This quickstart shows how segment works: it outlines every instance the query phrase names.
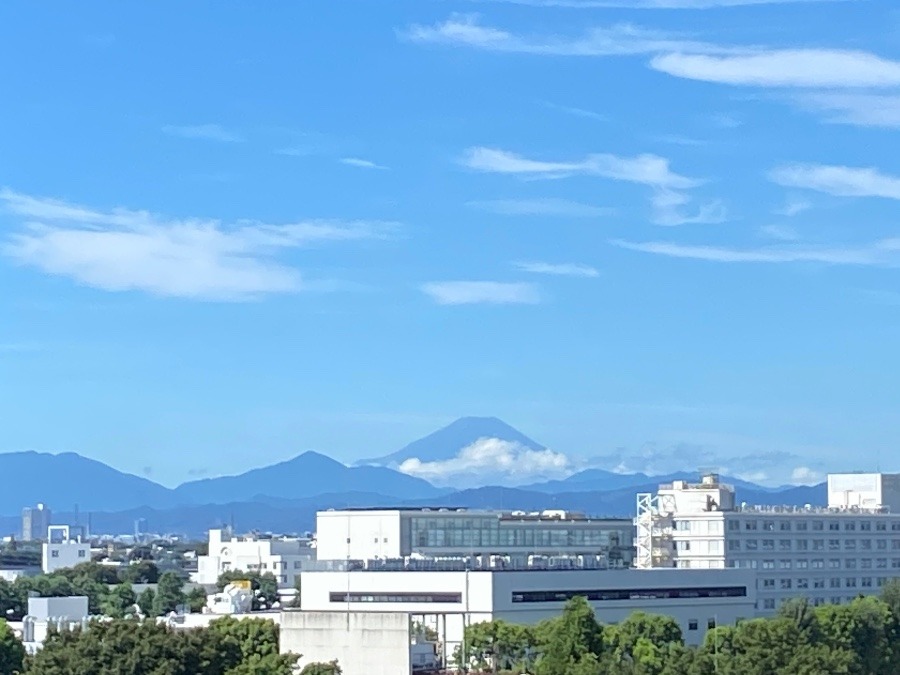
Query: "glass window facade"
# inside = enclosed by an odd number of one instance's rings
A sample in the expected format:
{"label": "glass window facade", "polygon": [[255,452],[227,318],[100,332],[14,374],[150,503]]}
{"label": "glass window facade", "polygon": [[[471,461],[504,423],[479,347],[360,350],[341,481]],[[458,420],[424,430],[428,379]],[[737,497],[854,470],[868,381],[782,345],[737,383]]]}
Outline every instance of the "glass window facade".
{"label": "glass window facade", "polygon": [[624,521],[621,526],[585,521],[521,521],[487,517],[447,518],[422,516],[411,518],[411,544],[414,549],[459,549],[480,552],[503,552],[513,548],[531,551],[543,549],[551,551],[576,548],[599,552],[622,546],[630,546],[631,542],[623,540],[631,525]]}

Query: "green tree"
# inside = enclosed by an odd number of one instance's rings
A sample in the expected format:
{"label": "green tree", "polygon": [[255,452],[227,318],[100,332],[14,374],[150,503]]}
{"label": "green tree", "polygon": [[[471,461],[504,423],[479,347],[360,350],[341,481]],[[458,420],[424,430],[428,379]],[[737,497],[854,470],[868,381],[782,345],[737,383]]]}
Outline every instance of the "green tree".
{"label": "green tree", "polygon": [[185,600],[192,613],[197,613],[202,612],[207,602],[207,593],[203,587],[196,587],[187,592]]}
{"label": "green tree", "polygon": [[156,616],[162,616],[174,611],[180,605],[184,604],[185,598],[183,590],[184,585],[184,581],[176,572],[164,572],[160,577],[155,596],[153,606],[153,614]]}
{"label": "green tree", "polygon": [[464,662],[470,667],[485,669],[491,667],[495,657],[499,669],[508,670],[527,670],[532,662],[537,648],[533,630],[529,627],[507,622],[502,620],[496,620],[468,625],[465,630],[466,659],[462,657],[461,647],[457,649],[454,659],[458,665]]}
{"label": "green tree", "polygon": [[223,655],[228,675],[291,675],[297,656],[279,653],[279,628],[272,620],[252,619],[239,620],[231,617],[223,617],[212,622],[208,629],[210,636],[214,638],[219,653]]}
{"label": "green tree", "polygon": [[154,583],[158,583],[159,577],[159,571],[157,565],[151,560],[138,560],[132,562],[128,565],[120,570],[118,574],[122,581],[134,584]]}
{"label": "green tree", "polygon": [[174,630],[155,621],[124,620],[91,623],[85,631],[78,627],[73,631],[51,632],[40,652],[31,659],[27,672],[40,675],[291,675],[296,661],[294,655],[278,655],[278,631],[274,623],[251,619],[240,621],[230,619],[220,624],[217,620],[208,629]]}
{"label": "green tree", "polygon": [[72,582],[79,578],[86,578],[98,583],[109,585],[119,583],[117,569],[94,562],[83,562],[71,568],[62,569],[57,572],[59,575],[64,576]]}
{"label": "green tree", "polygon": [[14,675],[23,672],[25,656],[25,650],[23,645],[15,636],[5,620],[0,619],[0,673],[7,675]]}
{"label": "green tree", "polygon": [[105,615],[114,618],[123,618],[125,615],[133,612],[133,608],[137,601],[137,597],[133,589],[130,584],[119,584],[112,588],[103,598],[101,602],[101,612]]}
{"label": "green tree", "polygon": [[336,660],[327,663],[319,662],[308,663],[300,672],[300,675],[342,675],[342,670]]}
{"label": "green tree", "polygon": [[604,642],[604,650],[610,654],[605,658],[614,662],[637,663],[638,657],[634,651],[642,640],[641,657],[645,662],[646,672],[653,672],[652,662],[661,662],[657,671],[661,672],[662,664],[671,644],[683,644],[682,632],[678,623],[670,617],[639,612],[635,612],[619,624],[605,627],[603,632]]}
{"label": "green tree", "polygon": [[852,653],[855,657],[851,666],[851,672],[861,674],[896,672],[892,668],[895,658],[893,645],[896,639],[893,619],[889,606],[878,598],[870,596],[853,599],[852,603],[841,605],[824,605],[816,608],[816,614],[822,633],[824,641],[833,648]]}
{"label": "green tree", "polygon": [[142,613],[146,616],[154,616],[154,609],[156,594],[152,588],[147,588],[138,596],[137,603]]}
{"label": "green tree", "polygon": [[539,646],[540,656],[537,662],[537,675],[570,675],[575,672],[590,672],[603,650],[603,629],[596,620],[593,610],[584,597],[574,597],[566,603],[561,616],[542,623],[536,630],[536,640]]}

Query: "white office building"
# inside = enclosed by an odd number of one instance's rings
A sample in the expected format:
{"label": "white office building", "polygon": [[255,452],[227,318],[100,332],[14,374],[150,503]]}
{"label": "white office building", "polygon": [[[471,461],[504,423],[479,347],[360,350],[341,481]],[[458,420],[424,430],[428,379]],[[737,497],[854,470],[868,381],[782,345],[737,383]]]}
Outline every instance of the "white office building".
{"label": "white office building", "polygon": [[60,569],[73,567],[79,564],[91,561],[90,543],[83,541],[81,534],[73,534],[72,529],[66,525],[54,525],[47,528],[47,540],[42,546],[42,570],[46,575]]}
{"label": "white office building", "polygon": [[757,575],[758,614],[772,614],[783,601],[800,596],[808,597],[815,605],[846,602],[861,594],[876,594],[887,579],[900,575],[900,475],[874,474],[837,474],[828,476],[828,507],[764,505],[760,506],[736,503],[734,487],[721,483],[716,475],[710,473],[698,483],[680,481],[660,486],[656,494],[638,494],[636,525],[637,568],[673,567],[685,570],[735,568],[754,571]]}
{"label": "white office building", "polygon": [[438,560],[454,559],[483,568],[509,568],[545,566],[596,568],[632,566],[634,551],[634,524],[628,519],[592,518],[580,514],[557,510],[531,513],[439,508],[404,508],[400,509],[355,509],[322,511],[317,514],[316,555],[318,560],[390,560],[415,559]]}
{"label": "white office building", "polygon": [[437,571],[305,571],[302,577],[300,607],[301,612],[402,612],[421,617],[438,635],[443,644],[459,643],[464,625],[497,619],[523,624],[533,624],[559,615],[568,599],[581,595],[591,603],[599,622],[618,623],[637,610],[670,616],[679,622],[687,644],[700,644],[707,629],[718,624],[733,624],[741,619],[754,617],[756,610],[756,576],[753,570],[625,570]]}
{"label": "white office building", "polygon": [[209,530],[208,555],[198,557],[198,565],[197,572],[191,575],[194,582],[205,585],[214,585],[222,573],[235,571],[256,572],[263,574],[272,574],[276,579],[280,588],[292,588],[301,569],[315,555],[308,541],[294,538],[265,538],[252,535],[244,536],[232,536],[220,529]]}

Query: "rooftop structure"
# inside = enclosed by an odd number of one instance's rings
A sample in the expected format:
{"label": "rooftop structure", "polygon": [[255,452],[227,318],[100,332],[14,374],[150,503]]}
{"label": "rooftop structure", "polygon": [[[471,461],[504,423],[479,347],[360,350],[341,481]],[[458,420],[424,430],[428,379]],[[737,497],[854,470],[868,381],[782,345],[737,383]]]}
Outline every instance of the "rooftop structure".
{"label": "rooftop structure", "polygon": [[798,596],[809,597],[814,605],[845,602],[861,594],[877,593],[887,579],[900,574],[900,507],[894,491],[898,476],[875,474],[837,474],[829,476],[829,507],[820,508],[809,506],[753,506],[736,503],[734,487],[720,483],[718,476],[709,473],[698,484],[681,481],[661,486],[656,494],[641,494],[637,496],[636,539],[636,566],[643,569],[669,567],[684,569],[737,568],[755,570],[758,576],[759,614],[772,614],[783,601]]}
{"label": "rooftop structure", "polygon": [[90,562],[91,558],[90,544],[82,539],[81,534],[76,533],[68,525],[48,526],[46,541],[42,546],[42,570],[46,575],[62,568],[70,568],[82,563]]}
{"label": "rooftop structure", "polygon": [[522,567],[537,558],[569,559],[573,565],[587,567],[628,567],[633,559],[633,525],[628,519],[592,518],[582,514],[557,510],[537,512],[423,508],[419,509],[355,509],[322,511],[317,514],[316,550],[318,561],[339,560],[373,561],[417,559],[470,561],[470,566],[489,567],[496,565]]}

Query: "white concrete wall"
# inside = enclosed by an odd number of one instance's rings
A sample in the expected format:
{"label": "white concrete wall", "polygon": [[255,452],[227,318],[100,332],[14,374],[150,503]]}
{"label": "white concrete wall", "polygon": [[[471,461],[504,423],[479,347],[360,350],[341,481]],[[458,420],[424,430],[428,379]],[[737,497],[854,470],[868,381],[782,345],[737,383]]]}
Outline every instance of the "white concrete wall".
{"label": "white concrete wall", "polygon": [[394,558],[399,558],[408,553],[403,551],[401,537],[401,512],[396,510],[360,511],[322,511],[317,513],[316,540],[316,556],[318,560],[339,560],[354,559],[358,560]]}
{"label": "white concrete wall", "polygon": [[79,564],[91,561],[90,544],[71,541],[55,544],[43,543],[42,548],[42,569],[44,573],[51,573],[59,569],[73,567]]}
{"label": "white concrete wall", "polygon": [[34,597],[28,599],[28,615],[38,620],[43,621],[51,618],[72,621],[79,621],[88,616],[88,598],[84,596],[73,596],[69,597]]}
{"label": "white concrete wall", "polygon": [[411,672],[410,653],[410,617],[407,613],[391,612],[325,612],[289,611],[283,613],[280,634],[281,653],[301,654],[299,664],[301,668],[309,663],[338,660],[344,675],[403,675]]}

